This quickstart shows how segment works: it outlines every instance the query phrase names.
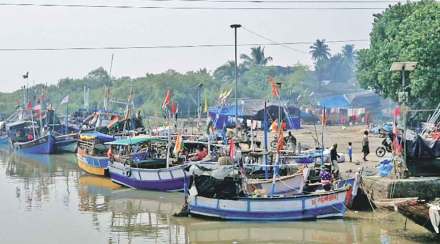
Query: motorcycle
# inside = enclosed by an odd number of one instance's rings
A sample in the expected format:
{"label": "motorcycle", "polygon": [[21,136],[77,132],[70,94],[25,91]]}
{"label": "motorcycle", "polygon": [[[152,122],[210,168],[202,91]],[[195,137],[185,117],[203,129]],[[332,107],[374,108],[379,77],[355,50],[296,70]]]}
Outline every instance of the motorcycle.
{"label": "motorcycle", "polygon": [[377,148],[376,150],[376,154],[378,157],[382,157],[385,156],[386,153],[389,152],[391,153],[392,151],[392,140],[389,136],[382,141],[382,145]]}

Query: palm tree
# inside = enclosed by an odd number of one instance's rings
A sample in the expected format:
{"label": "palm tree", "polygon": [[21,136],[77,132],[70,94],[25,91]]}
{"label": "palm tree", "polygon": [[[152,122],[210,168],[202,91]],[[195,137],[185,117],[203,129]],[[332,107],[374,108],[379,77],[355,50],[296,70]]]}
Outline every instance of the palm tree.
{"label": "palm tree", "polygon": [[353,44],[347,44],[342,47],[342,54],[346,62],[348,62],[351,66],[353,63],[355,58],[356,52]]}
{"label": "palm tree", "polygon": [[247,66],[263,66],[267,65],[271,60],[272,62],[272,57],[268,56],[269,57],[266,57],[264,51],[264,47],[259,46],[257,47],[251,48],[251,51],[250,56],[243,54],[239,55],[241,56],[239,57],[245,61],[243,63]]}
{"label": "palm tree", "polygon": [[328,60],[330,56],[330,49],[326,43],[325,44],[325,39],[319,40],[321,39],[317,39],[310,48],[310,53],[312,54],[312,58],[316,61],[315,62]]}
{"label": "palm tree", "polygon": [[228,61],[228,62],[221,66],[216,69],[213,74],[216,79],[218,80],[225,81],[229,81],[234,79],[235,75],[235,62],[233,61]]}

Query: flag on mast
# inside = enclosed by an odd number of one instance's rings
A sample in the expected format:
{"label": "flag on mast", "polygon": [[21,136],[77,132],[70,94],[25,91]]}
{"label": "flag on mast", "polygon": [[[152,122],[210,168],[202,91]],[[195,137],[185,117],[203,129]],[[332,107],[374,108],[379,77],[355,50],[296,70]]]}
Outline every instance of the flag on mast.
{"label": "flag on mast", "polygon": [[278,86],[275,81],[272,77],[269,78],[269,82],[271,85],[272,91],[272,95],[275,97],[279,97],[280,95],[279,87]]}
{"label": "flag on mast", "polygon": [[172,102],[171,107],[171,112],[173,115],[177,114],[177,104],[174,102]]}
{"label": "flag on mast", "polygon": [[169,90],[167,90],[164,100],[162,104],[162,108],[164,111],[166,107],[170,104],[171,96],[171,91]]}
{"label": "flag on mast", "polygon": [[176,155],[180,152],[182,151],[182,137],[181,135],[177,135],[175,145],[173,152]]}
{"label": "flag on mast", "polygon": [[61,104],[65,104],[69,103],[69,95],[68,95],[66,96],[62,99],[62,100],[60,104],[63,105]]}

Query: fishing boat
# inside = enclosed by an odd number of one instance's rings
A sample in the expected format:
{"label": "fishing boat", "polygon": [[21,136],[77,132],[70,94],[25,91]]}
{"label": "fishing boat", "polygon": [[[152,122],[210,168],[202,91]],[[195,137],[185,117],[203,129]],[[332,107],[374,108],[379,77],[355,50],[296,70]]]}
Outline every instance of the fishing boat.
{"label": "fishing boat", "polygon": [[10,139],[11,146],[15,151],[23,153],[40,154],[51,154],[55,152],[55,137],[49,132],[43,133],[39,130],[38,126],[35,122],[31,121],[16,121],[18,122],[11,123],[7,125],[8,135]]}
{"label": "fishing boat", "polygon": [[248,193],[247,189],[243,189],[242,178],[238,170],[232,166],[226,166],[201,174],[196,171],[192,171],[194,176],[192,180],[187,199],[188,212],[192,215],[228,220],[270,221],[273,220],[298,220],[328,218],[340,218],[344,217],[346,209],[345,203],[346,199],[347,189],[339,189],[327,191],[318,191],[308,194],[303,194],[286,197],[282,195],[257,195]]}
{"label": "fishing boat", "polygon": [[9,140],[8,137],[6,129],[6,121],[0,121],[0,146],[2,146],[7,145]]}
{"label": "fishing boat", "polygon": [[56,140],[55,145],[57,154],[58,153],[63,153],[65,152],[74,153],[78,150],[77,149],[79,134],[77,133],[73,133],[69,134],[61,135],[55,137]]}
{"label": "fishing boat", "polygon": [[439,232],[440,224],[440,201],[438,200],[432,202],[428,202],[424,200],[420,200],[414,199],[415,200],[410,200],[398,203],[397,208],[399,213],[413,221],[417,224],[425,228],[434,234],[439,235],[440,231]]}
{"label": "fishing boat", "polygon": [[104,176],[108,176],[108,166],[110,160],[107,153],[109,147],[103,143],[108,142],[115,140],[113,136],[108,135],[98,132],[88,132],[81,134],[78,142],[77,161],[79,167],[86,172],[93,175]]}
{"label": "fishing boat", "polygon": [[166,150],[167,149],[166,140],[159,138],[144,136],[138,136],[106,143],[112,147],[113,157],[112,163],[108,166],[111,179],[115,182],[128,187],[143,190],[170,191],[182,190],[184,185],[185,178],[189,177],[185,174],[183,165],[176,165],[172,166],[167,163]]}

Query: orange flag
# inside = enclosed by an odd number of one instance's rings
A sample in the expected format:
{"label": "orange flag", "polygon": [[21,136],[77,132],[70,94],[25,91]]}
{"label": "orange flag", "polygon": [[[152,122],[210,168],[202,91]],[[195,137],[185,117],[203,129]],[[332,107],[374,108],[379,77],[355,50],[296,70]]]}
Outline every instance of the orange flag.
{"label": "orange flag", "polygon": [[173,152],[176,156],[180,151],[181,153],[182,147],[182,137],[181,135],[177,135],[175,145]]}
{"label": "orange flag", "polygon": [[284,134],[282,129],[280,126],[279,131],[279,133],[277,145],[277,152],[279,152],[284,149],[285,142],[284,139]]}
{"label": "orange flag", "polygon": [[271,76],[269,79],[269,83],[270,82],[272,89],[272,94],[275,98],[276,97],[280,96],[280,93],[279,88],[275,81]]}

